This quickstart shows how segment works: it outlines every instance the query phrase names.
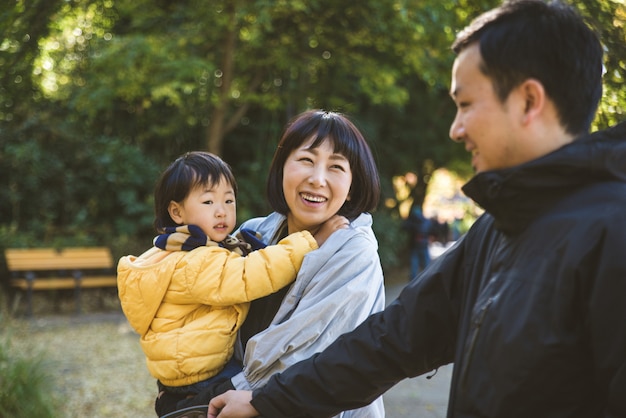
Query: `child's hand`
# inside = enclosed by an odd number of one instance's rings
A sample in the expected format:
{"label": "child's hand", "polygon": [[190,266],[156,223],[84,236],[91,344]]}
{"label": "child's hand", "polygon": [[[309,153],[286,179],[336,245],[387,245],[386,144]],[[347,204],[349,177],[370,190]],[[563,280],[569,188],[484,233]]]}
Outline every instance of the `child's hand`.
{"label": "child's hand", "polygon": [[319,246],[321,247],[323,244],[330,236],[333,232],[339,229],[348,229],[350,222],[346,217],[338,215],[334,215],[320,226],[319,230],[313,235]]}

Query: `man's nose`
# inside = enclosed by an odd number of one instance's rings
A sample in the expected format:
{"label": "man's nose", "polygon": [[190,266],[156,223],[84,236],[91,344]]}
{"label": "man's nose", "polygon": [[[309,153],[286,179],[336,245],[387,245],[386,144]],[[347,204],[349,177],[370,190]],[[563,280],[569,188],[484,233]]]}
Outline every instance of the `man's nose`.
{"label": "man's nose", "polygon": [[465,132],[463,125],[460,120],[458,113],[455,117],[455,118],[450,127],[449,134],[450,137],[453,141],[458,142],[462,142]]}

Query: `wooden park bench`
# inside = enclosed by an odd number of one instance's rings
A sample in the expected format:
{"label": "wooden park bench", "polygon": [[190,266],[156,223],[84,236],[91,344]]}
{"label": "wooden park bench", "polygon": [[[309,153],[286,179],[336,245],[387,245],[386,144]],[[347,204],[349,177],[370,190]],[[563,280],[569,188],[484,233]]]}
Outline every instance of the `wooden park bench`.
{"label": "wooden park bench", "polygon": [[10,285],[27,293],[28,315],[32,317],[33,307],[33,292],[41,290],[74,289],[75,296],[76,312],[81,313],[81,289],[92,288],[117,287],[117,281],[115,268],[110,250],[102,247],[78,247],[59,250],[50,248],[20,249],[5,249],[6,264],[11,276]]}

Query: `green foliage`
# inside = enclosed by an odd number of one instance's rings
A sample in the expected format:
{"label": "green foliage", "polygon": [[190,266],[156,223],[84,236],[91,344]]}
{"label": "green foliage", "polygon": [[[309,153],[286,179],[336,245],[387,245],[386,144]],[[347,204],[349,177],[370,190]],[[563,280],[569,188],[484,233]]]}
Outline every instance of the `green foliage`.
{"label": "green foliage", "polygon": [[606,72],[603,78],[604,82],[604,94],[595,123],[596,128],[604,128],[624,120],[626,113],[626,91],[623,87],[626,79],[626,3],[618,1],[587,1],[577,5],[591,24],[598,34],[605,48],[605,66]]}
{"label": "green foliage", "polygon": [[[381,174],[384,199],[395,197],[391,179],[410,171],[418,173],[422,198],[432,171],[444,166],[466,176],[472,172],[464,148],[448,139],[448,127],[456,111],[447,94],[453,55],[449,47],[456,32],[481,12],[501,2],[497,0],[364,0],[359,2],[328,0],[293,1],[109,0],[22,0],[2,3],[0,11],[0,174],[5,186],[0,189],[0,236],[4,246],[69,245],[110,245],[116,254],[137,253],[148,245],[152,236],[152,187],[160,171],[177,156],[192,149],[216,149],[233,166],[240,188],[239,221],[269,212],[265,196],[265,178],[280,132],[289,118],[307,108],[320,107],[348,113],[364,131],[373,148]],[[606,48],[605,94],[595,126],[602,128],[622,119],[626,103],[626,91],[622,88],[626,74],[626,8],[621,1],[585,0],[575,3],[596,27]],[[380,208],[375,217],[384,265],[394,265],[396,209]]]}
{"label": "green foliage", "polygon": [[53,418],[58,416],[58,401],[55,397],[55,390],[53,382],[48,374],[46,359],[40,354],[34,354],[16,350],[10,343],[10,330],[7,325],[6,318],[2,318],[2,327],[0,337],[0,416],[20,418],[32,417]]}
{"label": "green foliage", "polygon": [[52,114],[37,115],[20,129],[10,132],[0,132],[0,139],[3,144],[3,152],[0,158],[0,172],[8,187],[0,190],[0,217],[7,221],[3,230],[9,235],[3,242],[3,246],[17,246],[20,242],[33,246],[61,246],[69,240],[76,243],[98,245],[115,243],[127,237],[145,236],[152,228],[152,187],[161,168],[148,158],[136,147],[118,138],[102,136],[89,137],[69,128]]}
{"label": "green foliage", "polygon": [[0,74],[0,121],[18,121],[30,112],[30,104],[41,99],[39,88],[31,77],[35,61],[39,55],[38,40],[48,36],[50,20],[60,7],[62,0],[35,0],[27,2],[22,0],[0,2],[0,66],[2,70]]}
{"label": "green foliage", "polygon": [[384,269],[387,270],[399,266],[404,263],[404,259],[406,251],[406,233],[402,229],[402,220],[396,212],[385,209],[380,209],[372,214],[374,223],[373,228],[375,234],[378,241],[379,248],[378,252]]}

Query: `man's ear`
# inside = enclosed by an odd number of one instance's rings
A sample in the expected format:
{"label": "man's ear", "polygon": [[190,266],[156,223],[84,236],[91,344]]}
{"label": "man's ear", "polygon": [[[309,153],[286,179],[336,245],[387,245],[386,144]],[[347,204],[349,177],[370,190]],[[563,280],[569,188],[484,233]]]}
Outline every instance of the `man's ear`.
{"label": "man's ear", "polygon": [[184,209],[180,203],[171,200],[168,206],[168,212],[173,221],[178,224],[183,224],[183,217]]}
{"label": "man's ear", "polygon": [[522,83],[519,88],[525,101],[524,122],[527,123],[538,117],[544,110],[547,98],[543,84],[536,79],[530,78]]}

